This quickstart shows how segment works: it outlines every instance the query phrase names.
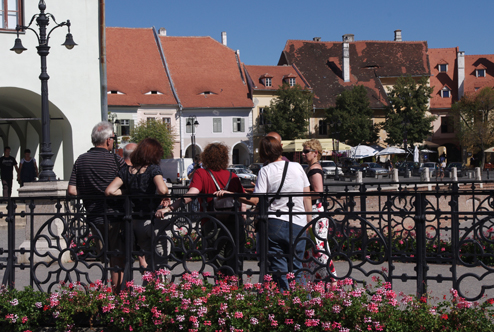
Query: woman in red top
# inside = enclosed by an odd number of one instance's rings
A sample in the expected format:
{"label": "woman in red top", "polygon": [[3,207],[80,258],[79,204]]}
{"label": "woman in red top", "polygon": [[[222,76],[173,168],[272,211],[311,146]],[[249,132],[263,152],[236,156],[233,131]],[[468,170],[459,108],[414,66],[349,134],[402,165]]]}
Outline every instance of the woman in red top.
{"label": "woman in red top", "polygon": [[[229,160],[228,149],[223,143],[212,143],[206,146],[201,156],[203,167],[196,170],[188,191],[185,197],[176,201],[169,206],[157,211],[156,216],[162,218],[168,213],[175,210],[181,206],[192,201],[190,195],[205,194],[213,194],[218,190],[209,172],[213,175],[221,189],[225,188],[231,175],[231,179],[227,190],[234,193],[243,193],[245,192],[237,175],[226,170]],[[217,221],[216,218],[203,218],[201,221],[201,230],[202,236],[206,237],[208,241],[208,262],[215,264],[223,274],[230,275],[235,274],[236,268],[241,271],[243,267],[243,260],[239,258],[237,267],[234,251],[235,246],[229,239],[229,232],[234,240],[238,234],[239,243],[236,246],[241,254],[245,244],[245,236],[244,221],[238,213],[230,216],[229,220],[223,223]],[[202,212],[206,206],[207,211],[212,211],[213,197],[208,197],[205,202],[201,196],[199,200]],[[218,244],[217,239],[224,237]],[[211,250],[216,247],[218,250]]]}

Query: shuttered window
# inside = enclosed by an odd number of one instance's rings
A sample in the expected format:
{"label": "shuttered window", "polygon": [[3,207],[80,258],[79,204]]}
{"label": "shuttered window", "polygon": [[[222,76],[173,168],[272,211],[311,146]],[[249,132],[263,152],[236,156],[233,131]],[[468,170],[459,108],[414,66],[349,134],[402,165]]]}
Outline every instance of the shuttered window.
{"label": "shuttered window", "polygon": [[216,133],[221,133],[222,131],[222,125],[221,118],[213,118],[213,132]]}
{"label": "shuttered window", "polygon": [[233,132],[245,132],[245,123],[244,118],[233,118]]}

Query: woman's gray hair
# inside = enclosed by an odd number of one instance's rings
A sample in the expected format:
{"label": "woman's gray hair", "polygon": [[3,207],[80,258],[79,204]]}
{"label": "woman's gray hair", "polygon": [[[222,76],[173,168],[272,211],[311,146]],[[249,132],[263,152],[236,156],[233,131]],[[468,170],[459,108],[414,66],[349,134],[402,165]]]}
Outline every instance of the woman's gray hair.
{"label": "woman's gray hair", "polygon": [[91,136],[92,144],[95,146],[103,145],[105,141],[106,140],[112,136],[113,131],[112,124],[107,121],[102,121],[97,124],[93,128]]}

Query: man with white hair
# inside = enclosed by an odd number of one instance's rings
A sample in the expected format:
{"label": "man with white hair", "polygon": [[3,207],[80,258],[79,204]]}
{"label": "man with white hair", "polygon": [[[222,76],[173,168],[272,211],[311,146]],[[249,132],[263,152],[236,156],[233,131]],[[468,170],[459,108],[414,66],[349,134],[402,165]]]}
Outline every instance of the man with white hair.
{"label": "man with white hair", "polygon": [[[123,254],[125,242],[122,235],[125,224],[121,222],[115,221],[105,211],[105,190],[117,175],[120,168],[125,167],[125,162],[120,156],[111,153],[116,138],[111,125],[108,121],[102,121],[95,125],[92,131],[91,138],[94,147],[87,152],[79,156],[74,164],[67,191],[69,195],[79,196],[84,196],[83,202],[87,213],[86,221],[90,226],[94,225],[97,230],[93,230],[93,237],[99,232],[103,240],[105,233],[105,217],[109,218],[108,229],[108,250],[113,251],[119,249]],[[111,275],[114,292],[119,292],[123,276],[123,272],[119,272],[112,270]],[[124,256],[118,256],[112,255],[110,258],[110,266],[123,269],[125,260]],[[97,244],[98,255],[102,255],[103,246],[100,240]]]}

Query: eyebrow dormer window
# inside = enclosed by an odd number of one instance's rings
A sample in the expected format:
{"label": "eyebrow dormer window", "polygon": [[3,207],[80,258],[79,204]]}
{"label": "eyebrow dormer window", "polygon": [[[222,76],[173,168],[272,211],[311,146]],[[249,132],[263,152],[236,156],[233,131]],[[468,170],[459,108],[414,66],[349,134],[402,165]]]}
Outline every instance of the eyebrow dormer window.
{"label": "eyebrow dormer window", "polygon": [[485,77],[486,75],[486,70],[484,69],[476,69],[476,77]]}
{"label": "eyebrow dormer window", "polygon": [[447,87],[445,86],[441,91],[441,97],[444,98],[450,98],[451,94],[451,90]]}
{"label": "eyebrow dormer window", "polygon": [[272,85],[272,79],[268,77],[266,77],[265,80],[265,86],[267,87],[271,87]]}
{"label": "eyebrow dormer window", "polygon": [[124,95],[124,93],[120,91],[116,90],[111,90],[107,92],[107,94],[118,95]]}
{"label": "eyebrow dormer window", "polygon": [[144,94],[147,95],[163,95],[163,93],[159,91],[155,90],[152,90]]}
{"label": "eyebrow dormer window", "polygon": [[447,72],[448,70],[448,65],[446,64],[439,64],[438,66],[439,72]]}

